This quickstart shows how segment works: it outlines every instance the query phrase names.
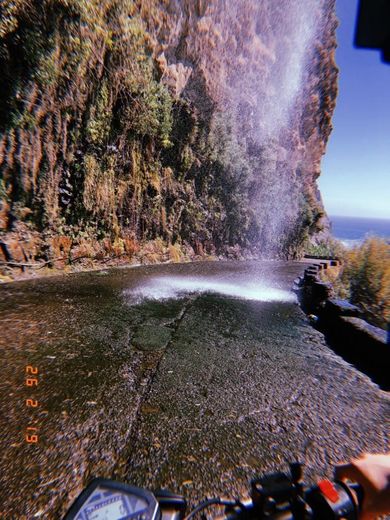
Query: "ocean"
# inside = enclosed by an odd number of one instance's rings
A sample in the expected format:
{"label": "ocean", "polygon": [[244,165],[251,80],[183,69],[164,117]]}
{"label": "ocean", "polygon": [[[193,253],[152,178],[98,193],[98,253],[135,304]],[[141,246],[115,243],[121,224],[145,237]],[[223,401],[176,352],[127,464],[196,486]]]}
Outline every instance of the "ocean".
{"label": "ocean", "polygon": [[363,242],[366,237],[374,235],[390,240],[390,219],[381,219],[353,217],[335,216],[330,216],[331,226],[333,236],[340,241],[347,247],[352,247]]}

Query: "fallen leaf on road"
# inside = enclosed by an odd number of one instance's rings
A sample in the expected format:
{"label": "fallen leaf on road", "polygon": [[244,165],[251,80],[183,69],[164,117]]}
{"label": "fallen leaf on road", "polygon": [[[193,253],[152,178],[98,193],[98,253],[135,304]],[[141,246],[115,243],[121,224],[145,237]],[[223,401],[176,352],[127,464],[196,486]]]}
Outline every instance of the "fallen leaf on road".
{"label": "fallen leaf on road", "polygon": [[141,408],[141,412],[144,413],[157,413],[161,410],[157,407],[156,407],[146,404],[144,404]]}

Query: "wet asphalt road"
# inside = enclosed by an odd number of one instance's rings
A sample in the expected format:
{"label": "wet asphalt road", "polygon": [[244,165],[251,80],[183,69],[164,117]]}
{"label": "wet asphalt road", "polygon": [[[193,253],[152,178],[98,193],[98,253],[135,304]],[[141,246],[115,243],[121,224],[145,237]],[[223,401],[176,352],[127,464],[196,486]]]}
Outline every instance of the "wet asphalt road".
{"label": "wet asphalt road", "polygon": [[[1,344],[4,375],[0,383],[1,436],[3,448],[0,457],[1,519],[59,518],[91,476],[115,477],[149,488],[166,487],[184,494],[191,502],[214,493],[229,495],[245,492],[247,481],[256,473],[283,468],[290,459],[305,460],[308,479],[331,474],[332,465],[364,450],[383,451],[388,446],[389,396],[326,347],[322,336],[309,325],[289,290],[295,277],[303,271],[303,263],[241,263],[204,263],[115,270],[9,284],[0,287]],[[25,386],[25,365],[39,367],[38,386],[31,388]],[[24,439],[27,427],[37,427],[38,444],[27,444]],[[38,408],[26,408],[27,397],[39,400]]]}

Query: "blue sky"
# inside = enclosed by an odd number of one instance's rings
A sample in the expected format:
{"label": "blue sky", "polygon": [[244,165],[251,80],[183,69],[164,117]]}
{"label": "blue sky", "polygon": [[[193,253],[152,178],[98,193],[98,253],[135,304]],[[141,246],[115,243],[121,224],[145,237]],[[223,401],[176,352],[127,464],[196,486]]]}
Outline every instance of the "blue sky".
{"label": "blue sky", "polygon": [[358,0],[336,0],[336,9],[340,24],[337,31],[338,47],[336,54],[336,62],[340,70],[339,77],[339,91],[336,108],[333,118],[333,129],[322,164],[322,173],[319,179],[319,184],[325,207],[329,215],[390,218],[390,65],[384,64],[381,60],[379,51],[358,49],[354,48],[353,43]]}

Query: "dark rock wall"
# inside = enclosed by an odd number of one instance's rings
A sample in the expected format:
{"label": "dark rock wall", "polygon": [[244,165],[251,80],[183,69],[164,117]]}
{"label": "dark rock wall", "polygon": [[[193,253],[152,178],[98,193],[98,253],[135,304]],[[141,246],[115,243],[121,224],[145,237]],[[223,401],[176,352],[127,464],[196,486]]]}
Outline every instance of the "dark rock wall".
{"label": "dark rock wall", "polygon": [[61,254],[133,253],[146,243],[161,238],[165,243],[200,254],[250,250],[266,256],[299,256],[308,238],[319,231],[326,220],[315,180],[320,173],[320,162],[331,128],[331,119],[337,92],[337,70],[334,60],[336,18],[334,0],[306,1],[303,8],[286,1],[166,0],[33,0],[3,1],[0,10],[0,62],[3,88],[0,103],[0,222],[3,239],[24,240],[25,259],[48,258]]}

